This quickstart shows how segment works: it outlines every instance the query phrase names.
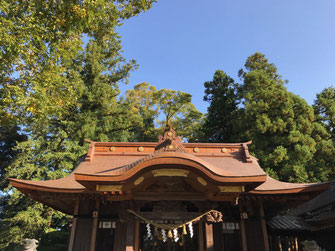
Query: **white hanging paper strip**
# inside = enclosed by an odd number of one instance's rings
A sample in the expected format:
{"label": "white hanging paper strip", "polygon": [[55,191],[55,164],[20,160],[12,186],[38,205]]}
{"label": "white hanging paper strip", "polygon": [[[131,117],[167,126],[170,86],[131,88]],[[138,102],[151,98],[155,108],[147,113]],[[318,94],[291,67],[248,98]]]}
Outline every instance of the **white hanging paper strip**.
{"label": "white hanging paper strip", "polygon": [[152,239],[152,235],[150,225],[149,223],[146,224],[147,232],[147,237],[148,239]]}
{"label": "white hanging paper strip", "polygon": [[235,228],[235,224],[231,222],[227,222],[229,223],[226,223],[226,226],[228,230],[234,230]]}
{"label": "white hanging paper strip", "polygon": [[166,230],[162,229],[161,232],[162,232],[162,236],[163,242],[166,242],[167,241]]}
{"label": "white hanging paper strip", "polygon": [[192,239],[193,237],[193,227],[192,223],[193,222],[189,223],[188,228],[189,228],[190,236]]}
{"label": "white hanging paper strip", "polygon": [[177,242],[179,240],[178,233],[177,229],[174,229],[173,232],[174,237],[174,241]]}
{"label": "white hanging paper strip", "polygon": [[103,228],[112,228],[112,222],[103,222],[102,227]]}

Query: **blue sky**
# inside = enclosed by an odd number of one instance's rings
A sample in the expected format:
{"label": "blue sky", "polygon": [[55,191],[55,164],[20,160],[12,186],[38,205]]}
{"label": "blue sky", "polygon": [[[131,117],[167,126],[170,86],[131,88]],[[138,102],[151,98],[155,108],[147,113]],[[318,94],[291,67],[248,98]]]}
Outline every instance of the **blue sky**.
{"label": "blue sky", "polygon": [[192,94],[192,101],[201,112],[206,112],[208,104],[202,100],[204,93],[203,83],[212,79],[214,73],[217,69],[221,69],[238,81],[237,72],[244,64],[247,57],[257,51],[265,54],[269,61],[275,63],[280,74],[290,81],[287,85],[288,90],[303,97],[311,105],[317,94],[325,88],[335,84],[335,0],[276,0],[176,0],[159,0],[150,10],[126,21],[119,31],[122,37],[124,56],[128,59],[135,58],[139,65],[139,69],[131,73],[129,85],[121,89],[131,88],[137,83],[148,82],[159,89],[164,88],[184,91]]}

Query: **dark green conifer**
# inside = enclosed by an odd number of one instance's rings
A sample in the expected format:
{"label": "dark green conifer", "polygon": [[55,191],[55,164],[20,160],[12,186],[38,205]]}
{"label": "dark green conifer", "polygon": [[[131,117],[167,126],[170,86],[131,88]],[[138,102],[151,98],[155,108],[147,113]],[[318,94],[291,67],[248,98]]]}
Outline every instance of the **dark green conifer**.
{"label": "dark green conifer", "polygon": [[210,103],[207,111],[207,115],[200,130],[200,141],[207,142],[236,142],[241,140],[242,136],[240,124],[243,115],[242,111],[239,107],[240,99],[237,89],[237,85],[234,80],[221,70],[217,70],[214,75],[212,81],[208,81],[204,83],[205,89],[205,93],[204,100]]}

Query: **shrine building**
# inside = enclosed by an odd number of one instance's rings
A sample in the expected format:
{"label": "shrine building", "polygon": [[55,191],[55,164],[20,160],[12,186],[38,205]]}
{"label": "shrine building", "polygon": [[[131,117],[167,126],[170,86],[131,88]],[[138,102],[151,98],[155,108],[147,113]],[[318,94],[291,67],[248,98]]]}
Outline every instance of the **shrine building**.
{"label": "shrine building", "polygon": [[184,143],[171,127],[164,132],[157,142],[90,142],[88,153],[80,162],[76,169],[65,178],[55,180],[37,181],[10,179],[12,185],[31,198],[62,212],[73,216],[68,244],[68,251],[186,251],[271,251],[273,244],[269,239],[266,220],[270,217],[290,208],[295,207],[313,198],[328,188],[329,183],[307,184],[286,183],[272,179],[261,169],[256,158],[249,154],[248,149],[250,142],[242,143]]}

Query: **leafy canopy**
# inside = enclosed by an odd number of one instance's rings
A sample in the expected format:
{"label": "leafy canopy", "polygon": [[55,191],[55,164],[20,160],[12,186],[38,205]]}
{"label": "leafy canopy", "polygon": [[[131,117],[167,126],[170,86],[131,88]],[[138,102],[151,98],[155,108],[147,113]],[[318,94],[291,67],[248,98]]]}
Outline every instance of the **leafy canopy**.
{"label": "leafy canopy", "polygon": [[[12,120],[11,127],[14,131],[11,135],[24,134],[27,139],[19,140],[15,147],[9,145],[11,140],[1,139],[15,154],[15,158],[8,158],[12,153],[6,155],[6,165],[1,167],[1,186],[6,187],[7,177],[35,180],[55,179],[67,175],[87,148],[84,139],[101,140],[128,140],[133,136],[131,129],[141,124],[141,118],[131,110],[129,104],[118,99],[119,92],[118,84],[127,81],[130,72],[137,67],[135,60],[126,61],[122,56],[121,40],[115,29],[125,20],[150,8],[153,1],[120,0],[116,1],[94,0],[45,1],[29,0],[16,1],[5,0],[0,2],[0,104],[1,126],[8,124]],[[67,225],[62,214],[29,199],[8,186],[1,195],[1,201],[5,201],[1,209],[0,234],[0,250],[12,242],[18,242],[22,239],[32,237],[37,238],[45,233],[60,229],[66,229]]]}
{"label": "leafy canopy", "polygon": [[147,83],[136,84],[133,90],[128,90],[126,93],[126,101],[133,103],[133,107],[137,110],[138,114],[143,118],[143,125],[135,131],[136,139],[138,141],[157,141],[158,136],[162,133],[168,123],[171,123],[172,127],[177,131],[177,133],[186,139],[191,139],[198,126],[201,119],[202,119],[202,115],[191,102],[191,95],[184,92],[165,89],[158,90],[153,86],[152,86]]}
{"label": "leafy canopy", "polygon": [[275,65],[269,62],[263,54],[255,53],[246,59],[245,68],[240,70],[239,74],[242,84],[236,84],[233,79],[220,70],[215,72],[213,80],[205,83],[205,95],[204,99],[210,103],[205,121],[199,134],[205,141],[216,142],[231,141],[235,142],[252,140],[254,144],[250,145],[250,150],[259,160],[261,167],[272,177],[287,181],[297,182],[320,181],[329,180],[334,166],[330,156],[334,151],[334,144],[330,141],[331,123],[329,114],[331,110],[331,99],[322,99],[321,93],[314,108],[323,117],[319,119],[315,116],[313,108],[297,95],[287,91],[285,85],[289,82],[282,79]]}

